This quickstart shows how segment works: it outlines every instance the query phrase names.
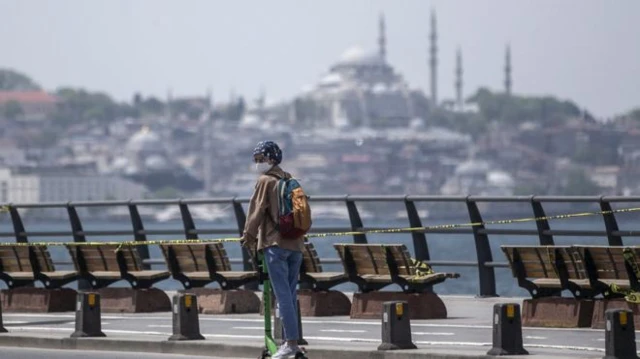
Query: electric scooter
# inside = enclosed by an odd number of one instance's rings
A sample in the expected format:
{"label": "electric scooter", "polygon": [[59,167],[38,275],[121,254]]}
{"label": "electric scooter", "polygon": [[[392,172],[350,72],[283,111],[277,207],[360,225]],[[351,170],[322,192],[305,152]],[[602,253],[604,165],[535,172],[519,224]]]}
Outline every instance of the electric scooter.
{"label": "electric scooter", "polygon": [[[263,302],[265,341],[265,348],[262,353],[257,359],[264,359],[269,358],[277,352],[278,346],[273,337],[272,332],[271,309],[272,290],[269,278],[268,269],[264,259],[264,254],[260,251],[258,251],[257,258],[259,278],[259,282],[263,285]],[[298,359],[308,359],[304,352],[301,352],[296,354],[293,358]]]}

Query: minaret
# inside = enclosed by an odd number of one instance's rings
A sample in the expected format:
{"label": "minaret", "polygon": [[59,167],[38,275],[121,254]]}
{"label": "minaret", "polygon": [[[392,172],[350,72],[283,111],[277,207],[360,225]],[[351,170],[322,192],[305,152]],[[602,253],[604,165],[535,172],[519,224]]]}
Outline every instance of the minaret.
{"label": "minaret", "polygon": [[203,162],[203,189],[205,196],[211,195],[213,182],[213,172],[212,168],[213,160],[213,121],[211,117],[212,109],[212,93],[210,88],[208,88],[205,97],[207,102],[206,107],[201,116],[200,120],[203,127],[203,154],[202,158]]}
{"label": "minaret", "polygon": [[173,97],[172,89],[170,87],[167,91],[167,96],[165,108],[165,112],[166,122],[171,123],[173,119],[172,107]]}
{"label": "minaret", "polygon": [[386,34],[385,21],[384,14],[380,14],[379,21],[379,35],[378,39],[379,51],[379,55],[382,60],[386,62]]}
{"label": "minaret", "polygon": [[505,58],[505,65],[504,69],[505,73],[505,81],[504,79],[505,92],[507,96],[510,96],[512,92],[512,78],[511,74],[512,70],[511,61],[511,56],[510,45],[507,45],[506,49]]}
{"label": "minaret", "polygon": [[204,98],[205,100],[205,104],[207,108],[207,110],[211,110],[212,104],[212,91],[211,87],[207,87]]}
{"label": "minaret", "polygon": [[459,109],[463,109],[463,75],[462,60],[462,56],[460,48],[458,48],[456,54],[455,84],[456,96],[456,104]]}
{"label": "minaret", "polygon": [[437,40],[436,21],[436,17],[435,12],[436,11],[432,10],[431,15],[431,22],[430,45],[430,57],[431,89],[431,99],[433,103],[436,107],[438,103],[437,90]]}

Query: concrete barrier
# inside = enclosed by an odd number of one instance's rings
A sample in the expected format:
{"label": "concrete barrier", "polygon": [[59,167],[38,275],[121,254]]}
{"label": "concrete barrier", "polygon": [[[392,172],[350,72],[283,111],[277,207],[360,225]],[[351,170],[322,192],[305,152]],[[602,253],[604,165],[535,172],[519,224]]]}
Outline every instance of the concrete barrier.
{"label": "concrete barrier", "polygon": [[173,298],[172,320],[173,334],[168,340],[172,341],[185,340],[201,340],[206,339],[200,333],[197,297],[195,294],[187,293],[176,293]]}
{"label": "concrete barrier", "polygon": [[76,310],[75,332],[71,334],[71,338],[86,337],[105,337],[106,335],[102,332],[101,327],[100,294],[93,292],[81,292],[77,293]]}
{"label": "concrete barrier", "polygon": [[6,328],[4,328],[2,317],[2,307],[0,302],[0,333],[4,333],[8,332]]}
{"label": "concrete barrier", "polygon": [[403,301],[390,301],[383,304],[384,308],[382,314],[382,325],[381,329],[382,343],[378,346],[378,350],[382,351],[386,350],[409,349],[418,349],[412,340],[410,321],[410,310],[407,302]]}
{"label": "concrete barrier", "polygon": [[493,316],[493,347],[487,353],[487,355],[497,356],[508,355],[525,355],[530,354],[523,348],[522,324],[519,304],[511,303],[500,303],[494,305]]}
{"label": "concrete barrier", "polygon": [[635,335],[635,328],[632,311],[623,309],[612,309],[606,311],[605,315],[606,319],[605,330],[605,355],[602,359],[637,359]]}

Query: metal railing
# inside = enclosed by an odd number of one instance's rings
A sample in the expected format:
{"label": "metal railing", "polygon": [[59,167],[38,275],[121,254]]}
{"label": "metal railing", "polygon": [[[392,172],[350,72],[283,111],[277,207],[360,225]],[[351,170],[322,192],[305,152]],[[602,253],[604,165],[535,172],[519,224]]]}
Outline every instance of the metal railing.
{"label": "metal railing", "polygon": [[[606,236],[608,245],[618,246],[623,244],[622,237],[640,237],[640,230],[620,230],[611,203],[617,202],[640,203],[640,197],[602,196],[507,196],[501,197],[479,196],[363,196],[343,195],[339,196],[309,196],[310,202],[341,202],[346,204],[350,227],[313,227],[311,233],[329,233],[347,231],[368,231],[376,227],[365,227],[356,202],[392,202],[404,204],[410,227],[424,227],[416,206],[417,202],[455,202],[464,204],[470,222],[477,224],[468,228],[427,228],[410,232],[415,258],[434,265],[443,265],[457,267],[476,267],[478,274],[478,296],[497,296],[496,287],[495,268],[509,267],[507,263],[494,261],[489,235],[537,236],[539,245],[554,245],[554,236]],[[13,227],[13,232],[0,232],[0,238],[15,237],[16,242],[27,242],[30,237],[60,237],[71,236],[74,242],[86,242],[86,236],[104,235],[133,236],[134,240],[144,242],[149,235],[180,235],[187,239],[199,239],[199,235],[241,235],[246,217],[242,204],[248,202],[249,198],[224,198],[157,200],[70,202],[6,204]],[[591,203],[598,204],[605,227],[604,231],[587,230],[551,229],[542,203]],[[478,204],[484,202],[513,202],[528,203],[536,220],[536,229],[512,229],[486,228]],[[472,234],[475,246],[476,261],[431,260],[427,238],[429,233],[448,234]],[[132,230],[84,230],[77,209],[84,207],[127,206]],[[18,210],[29,208],[66,208],[71,231],[27,231]],[[197,229],[188,205],[223,204],[232,205],[235,221],[235,227],[211,229]],[[139,206],[167,206],[178,205],[183,229],[146,229],[138,209]],[[136,246],[147,269],[152,264],[164,264],[164,259],[150,258],[148,245]],[[249,253],[243,249],[241,258],[231,258],[232,263],[242,263],[244,270],[252,270]],[[354,243],[368,243],[366,232],[352,235]],[[340,263],[337,258],[321,258],[322,263]]]}

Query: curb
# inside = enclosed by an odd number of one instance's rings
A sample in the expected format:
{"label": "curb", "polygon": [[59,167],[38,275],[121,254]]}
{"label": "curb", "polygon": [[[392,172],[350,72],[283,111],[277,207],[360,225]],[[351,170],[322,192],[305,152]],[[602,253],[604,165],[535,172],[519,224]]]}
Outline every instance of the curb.
{"label": "curb", "polygon": [[[124,338],[78,338],[56,337],[42,337],[6,334],[0,336],[0,347],[23,347],[45,349],[113,351],[156,353],[208,356],[212,355],[233,358],[233,357],[250,358],[258,357],[263,349],[262,345],[246,343],[240,345],[215,342],[210,340],[176,341],[159,340],[155,341],[135,340]],[[308,347],[312,358],[350,359],[355,357],[360,358],[383,359],[449,359],[492,358],[485,355],[471,355],[428,353],[411,350],[382,351],[363,349],[338,349],[319,346]]]}

